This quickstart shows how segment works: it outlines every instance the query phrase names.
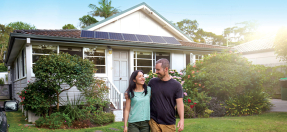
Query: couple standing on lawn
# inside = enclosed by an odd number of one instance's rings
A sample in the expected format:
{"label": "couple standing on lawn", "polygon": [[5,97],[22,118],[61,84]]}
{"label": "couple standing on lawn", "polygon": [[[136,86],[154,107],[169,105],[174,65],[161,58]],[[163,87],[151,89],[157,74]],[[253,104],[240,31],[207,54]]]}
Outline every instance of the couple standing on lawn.
{"label": "couple standing on lawn", "polygon": [[[170,65],[168,59],[161,59],[156,62],[155,70],[158,78],[152,78],[147,86],[145,83],[145,79],[143,71],[139,70],[133,72],[130,78],[129,86],[125,95],[126,101],[126,105],[124,113],[124,132],[149,132],[151,129],[151,132],[175,132],[176,128],[175,123],[176,123],[175,112],[176,114],[175,106],[177,106],[178,112],[180,119],[177,126],[178,127],[178,131],[182,131],[184,128],[184,113],[183,96],[183,92],[181,84],[175,80],[171,78],[168,72]],[[128,126],[126,125],[128,121]]]}

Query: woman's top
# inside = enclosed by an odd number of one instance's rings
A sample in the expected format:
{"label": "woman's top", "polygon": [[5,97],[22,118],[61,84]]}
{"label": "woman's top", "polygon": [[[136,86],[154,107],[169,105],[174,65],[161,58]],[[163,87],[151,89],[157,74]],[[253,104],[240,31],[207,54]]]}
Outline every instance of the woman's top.
{"label": "woman's top", "polygon": [[[134,92],[134,96],[135,97],[131,98],[131,104],[128,122],[130,123],[142,121],[150,120],[150,101],[151,93],[151,89],[148,85],[147,89],[147,93],[145,96],[145,92]],[[130,95],[132,94],[130,93],[129,93]]]}

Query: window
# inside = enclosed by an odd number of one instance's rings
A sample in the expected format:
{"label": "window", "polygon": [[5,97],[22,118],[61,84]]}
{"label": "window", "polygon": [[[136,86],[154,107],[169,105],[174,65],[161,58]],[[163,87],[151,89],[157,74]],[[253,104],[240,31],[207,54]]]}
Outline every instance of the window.
{"label": "window", "polygon": [[82,47],[70,47],[60,46],[59,48],[59,52],[62,53],[67,53],[71,55],[77,55],[81,57],[83,57]]}
{"label": "window", "polygon": [[105,49],[88,48],[87,48],[84,48],[84,59],[88,59],[93,62],[94,65],[95,63],[95,67],[93,68],[98,69],[94,72],[99,73],[106,73],[105,68],[106,68],[105,57]]}
{"label": "window", "polygon": [[22,66],[22,77],[26,76],[25,75],[25,53],[23,48],[22,53],[22,57],[21,55],[22,59],[21,57],[22,64],[21,62]]}
{"label": "window", "polygon": [[159,52],[147,52],[139,51],[135,51],[134,54],[134,70],[141,70],[146,74],[147,74],[152,70],[154,72],[155,72],[155,68],[154,67],[156,63],[157,60],[163,58],[165,58],[169,60],[170,62],[170,55],[169,53]]}
{"label": "window", "polygon": [[32,61],[33,59],[32,63],[35,64],[38,59],[43,55],[49,55],[49,53],[57,53],[57,46],[47,45],[32,45]]}
{"label": "window", "polygon": [[195,62],[201,60],[203,60],[203,55],[195,55]]}

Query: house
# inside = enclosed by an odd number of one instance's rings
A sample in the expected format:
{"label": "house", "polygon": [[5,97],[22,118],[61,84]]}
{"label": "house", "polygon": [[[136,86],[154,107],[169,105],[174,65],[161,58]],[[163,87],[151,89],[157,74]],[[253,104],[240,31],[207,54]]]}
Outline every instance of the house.
{"label": "house", "polygon": [[242,52],[242,56],[246,58],[254,64],[256,64],[268,66],[272,67],[282,65],[286,65],[286,63],[281,61],[281,63],[279,58],[276,58],[277,55],[276,55],[273,47],[276,34],[271,34],[273,35],[267,35],[261,39],[255,40],[238,45],[233,47],[233,48],[239,52]]}
{"label": "house", "polygon": [[[202,44],[194,42],[178,28],[145,3],[142,3],[131,8],[110,17],[104,20],[85,28],[84,30],[17,30],[10,34],[10,38],[8,50],[6,54],[5,63],[9,68],[10,72],[9,77],[12,83],[13,91],[13,99],[21,101],[17,95],[23,88],[27,86],[28,82],[33,82],[35,78],[32,68],[41,55],[48,55],[47,53],[52,52],[57,53],[62,52],[66,52],[73,55],[78,55],[93,62],[98,70],[95,72],[95,77],[105,78],[110,89],[109,97],[111,102],[118,111],[115,111],[116,117],[116,121],[122,121],[123,97],[123,93],[128,86],[129,75],[135,70],[141,69],[146,73],[154,69],[155,61],[161,58],[165,58],[169,60],[171,64],[171,69],[175,69],[179,71],[185,68],[187,64],[203,59],[203,55],[211,53],[215,51],[219,52],[228,47],[221,47],[223,46]],[[71,98],[75,94],[79,95],[80,93],[75,87],[63,93],[59,96],[65,97],[67,92]],[[32,112],[28,112],[28,121],[34,122],[36,119]],[[64,83],[62,86],[65,87]]]}

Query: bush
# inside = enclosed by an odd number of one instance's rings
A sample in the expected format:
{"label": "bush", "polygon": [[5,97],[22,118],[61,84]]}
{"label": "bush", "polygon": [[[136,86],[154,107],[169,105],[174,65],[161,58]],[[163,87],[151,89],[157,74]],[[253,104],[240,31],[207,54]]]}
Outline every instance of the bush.
{"label": "bush", "polygon": [[48,108],[52,106],[51,105],[55,103],[56,100],[55,95],[55,91],[46,87],[43,87],[41,83],[36,81],[37,82],[31,83],[30,83],[19,93],[18,93],[21,100],[20,105],[24,105],[24,109],[27,111],[31,110],[30,111],[38,115],[42,114],[45,118],[46,113],[48,112]]}
{"label": "bush", "polygon": [[[81,102],[82,96],[79,96],[76,100],[76,96],[74,94],[74,99],[72,102],[69,98],[68,93],[67,94],[67,99],[66,103],[61,104],[66,107],[65,108],[62,112],[69,116],[69,118],[73,120],[77,120],[84,119],[85,117],[84,113],[83,115],[83,110],[80,109]],[[63,102],[64,102],[63,98],[62,101]]]}
{"label": "bush", "polygon": [[72,121],[69,117],[69,116],[63,113],[58,112],[51,114],[52,115],[46,117],[46,118],[41,117],[37,120],[35,125],[38,127],[48,128],[46,127],[48,127],[52,129],[61,128],[66,128],[65,126],[66,124],[69,128],[72,124]]}
{"label": "bush", "polygon": [[0,85],[6,84],[5,83],[4,78],[0,78]]}
{"label": "bush", "polygon": [[109,123],[113,123],[115,118],[115,115],[112,113],[99,112],[97,113],[96,113],[93,115],[92,122],[98,125],[101,125]]}
{"label": "bush", "polygon": [[7,68],[4,63],[0,63],[0,72],[7,72]]}
{"label": "bush", "polygon": [[225,102],[223,101],[216,100],[218,99],[215,97],[213,97],[207,105],[209,109],[215,111],[211,113],[210,116],[216,117],[220,117],[225,115],[226,114],[225,105],[224,106]]}
{"label": "bush", "polygon": [[195,113],[193,109],[186,105],[184,105],[184,118],[192,118],[196,117]]}
{"label": "bush", "polygon": [[265,111],[269,110],[272,105],[269,99],[269,95],[267,93],[261,92],[250,92],[244,94],[238,95],[235,97],[231,97],[227,100],[225,101],[226,103],[226,107],[225,105],[227,115],[237,116],[240,115],[248,115],[259,114]]}

